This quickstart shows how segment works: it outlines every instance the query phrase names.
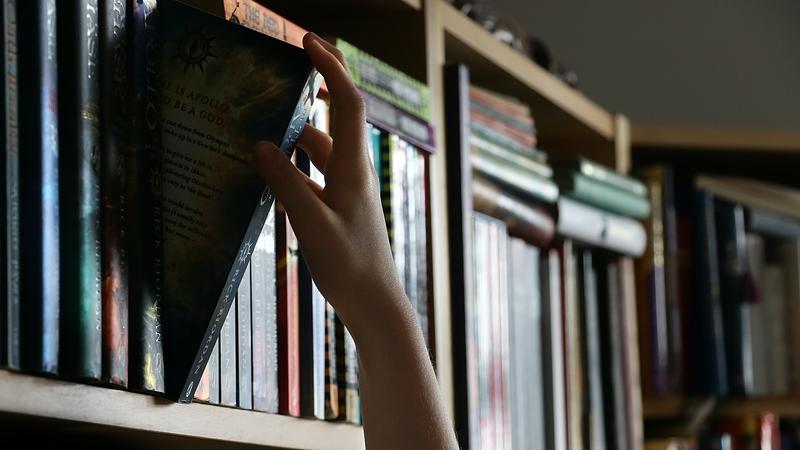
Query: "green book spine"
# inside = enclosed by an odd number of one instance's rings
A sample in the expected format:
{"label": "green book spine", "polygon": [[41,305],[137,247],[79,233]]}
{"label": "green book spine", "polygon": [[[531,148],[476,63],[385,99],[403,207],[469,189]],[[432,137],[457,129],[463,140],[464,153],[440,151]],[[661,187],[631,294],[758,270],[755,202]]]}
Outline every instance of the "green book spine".
{"label": "green book spine", "polygon": [[584,175],[619,189],[644,198],[647,194],[647,187],[641,182],[631,177],[622,175],[606,167],[585,158],[579,158],[577,162],[578,166],[578,171]]}
{"label": "green book spine", "polygon": [[474,152],[503,160],[506,164],[511,164],[532,172],[542,177],[551,178],[553,174],[552,168],[537,160],[522,155],[506,148],[485,140],[475,135],[471,135],[469,140],[471,148]]}
{"label": "green book spine", "polygon": [[426,121],[430,121],[430,99],[429,90],[427,86],[395,68],[364,52],[343,40],[338,39],[336,45],[345,58],[353,80],[356,85],[374,95],[400,108],[413,114]]}
{"label": "green book spine", "polygon": [[532,199],[547,203],[555,202],[559,193],[557,185],[551,180],[513,164],[508,163],[498,158],[476,152],[471,155],[471,163],[474,170],[495,181],[514,190]]}
{"label": "green book spine", "polygon": [[591,204],[607,211],[636,218],[647,218],[651,212],[651,205],[647,199],[620,189],[610,184],[599,181],[595,178],[590,177],[577,173],[572,173],[558,181],[566,195],[576,200]]}
{"label": "green book spine", "polygon": [[509,150],[521,155],[544,163],[547,159],[547,155],[541,150],[523,145],[514,139],[487,126],[472,120],[470,127],[471,134],[493,144],[507,148]]}

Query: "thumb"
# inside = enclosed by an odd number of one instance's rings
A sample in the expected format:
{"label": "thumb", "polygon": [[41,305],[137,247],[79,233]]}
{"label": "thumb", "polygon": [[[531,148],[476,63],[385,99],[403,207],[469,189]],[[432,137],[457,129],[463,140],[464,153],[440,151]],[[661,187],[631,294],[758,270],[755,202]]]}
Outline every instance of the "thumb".
{"label": "thumb", "polygon": [[304,176],[278,148],[274,143],[261,141],[255,145],[254,153],[257,171],[283,205],[295,229],[303,228],[317,222],[321,219],[326,207],[307,183]]}

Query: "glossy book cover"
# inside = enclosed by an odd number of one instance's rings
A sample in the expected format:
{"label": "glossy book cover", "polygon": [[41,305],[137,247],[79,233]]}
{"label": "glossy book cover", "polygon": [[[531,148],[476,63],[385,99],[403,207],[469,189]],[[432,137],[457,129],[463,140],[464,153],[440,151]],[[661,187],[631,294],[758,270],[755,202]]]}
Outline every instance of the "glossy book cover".
{"label": "glossy book cover", "polygon": [[183,402],[190,402],[230,307],[274,198],[255,171],[252,150],[254,143],[261,140],[275,142],[286,155],[290,154],[307,118],[321,81],[303,50],[173,1],[160,1],[158,11],[161,55],[160,62],[162,149],[161,154],[163,223],[163,314],[166,390],[168,396]]}

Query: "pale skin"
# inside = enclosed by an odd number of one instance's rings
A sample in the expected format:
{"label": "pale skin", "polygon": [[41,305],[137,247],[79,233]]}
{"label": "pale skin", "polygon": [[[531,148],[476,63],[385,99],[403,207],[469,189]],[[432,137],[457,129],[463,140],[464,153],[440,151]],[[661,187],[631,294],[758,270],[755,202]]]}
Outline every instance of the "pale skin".
{"label": "pale skin", "polygon": [[298,170],[272,143],[258,142],[255,147],[257,169],[284,207],[299,241],[301,250],[317,287],[334,308],[356,343],[360,365],[360,388],[366,447],[370,449],[458,449],[456,438],[446,412],[415,312],[406,296],[396,273],[384,221],[377,180],[367,149],[364,105],[350,77],[341,53],[331,45],[310,32],[304,38],[304,47],[312,63],[325,78],[331,98],[332,121],[330,136],[307,125],[297,144],[325,176],[325,188],[321,187]]}

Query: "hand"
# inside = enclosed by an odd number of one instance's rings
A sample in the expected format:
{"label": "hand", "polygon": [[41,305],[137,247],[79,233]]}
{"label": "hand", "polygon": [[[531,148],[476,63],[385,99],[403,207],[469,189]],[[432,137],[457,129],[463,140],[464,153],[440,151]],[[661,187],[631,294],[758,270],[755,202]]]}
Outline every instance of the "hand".
{"label": "hand", "polygon": [[395,315],[401,311],[407,318],[410,308],[395,270],[382,209],[377,177],[368,155],[364,106],[363,101],[351,80],[340,52],[332,45],[309,33],[304,39],[304,46],[311,60],[325,79],[330,92],[332,113],[331,137],[307,124],[298,141],[298,146],[307,153],[311,161],[325,176],[325,188],[321,187],[292,165],[273,143],[261,142],[256,145],[255,153],[259,172],[284,206],[299,242],[302,253],[317,286],[355,337],[359,332],[362,324],[388,314]]}

